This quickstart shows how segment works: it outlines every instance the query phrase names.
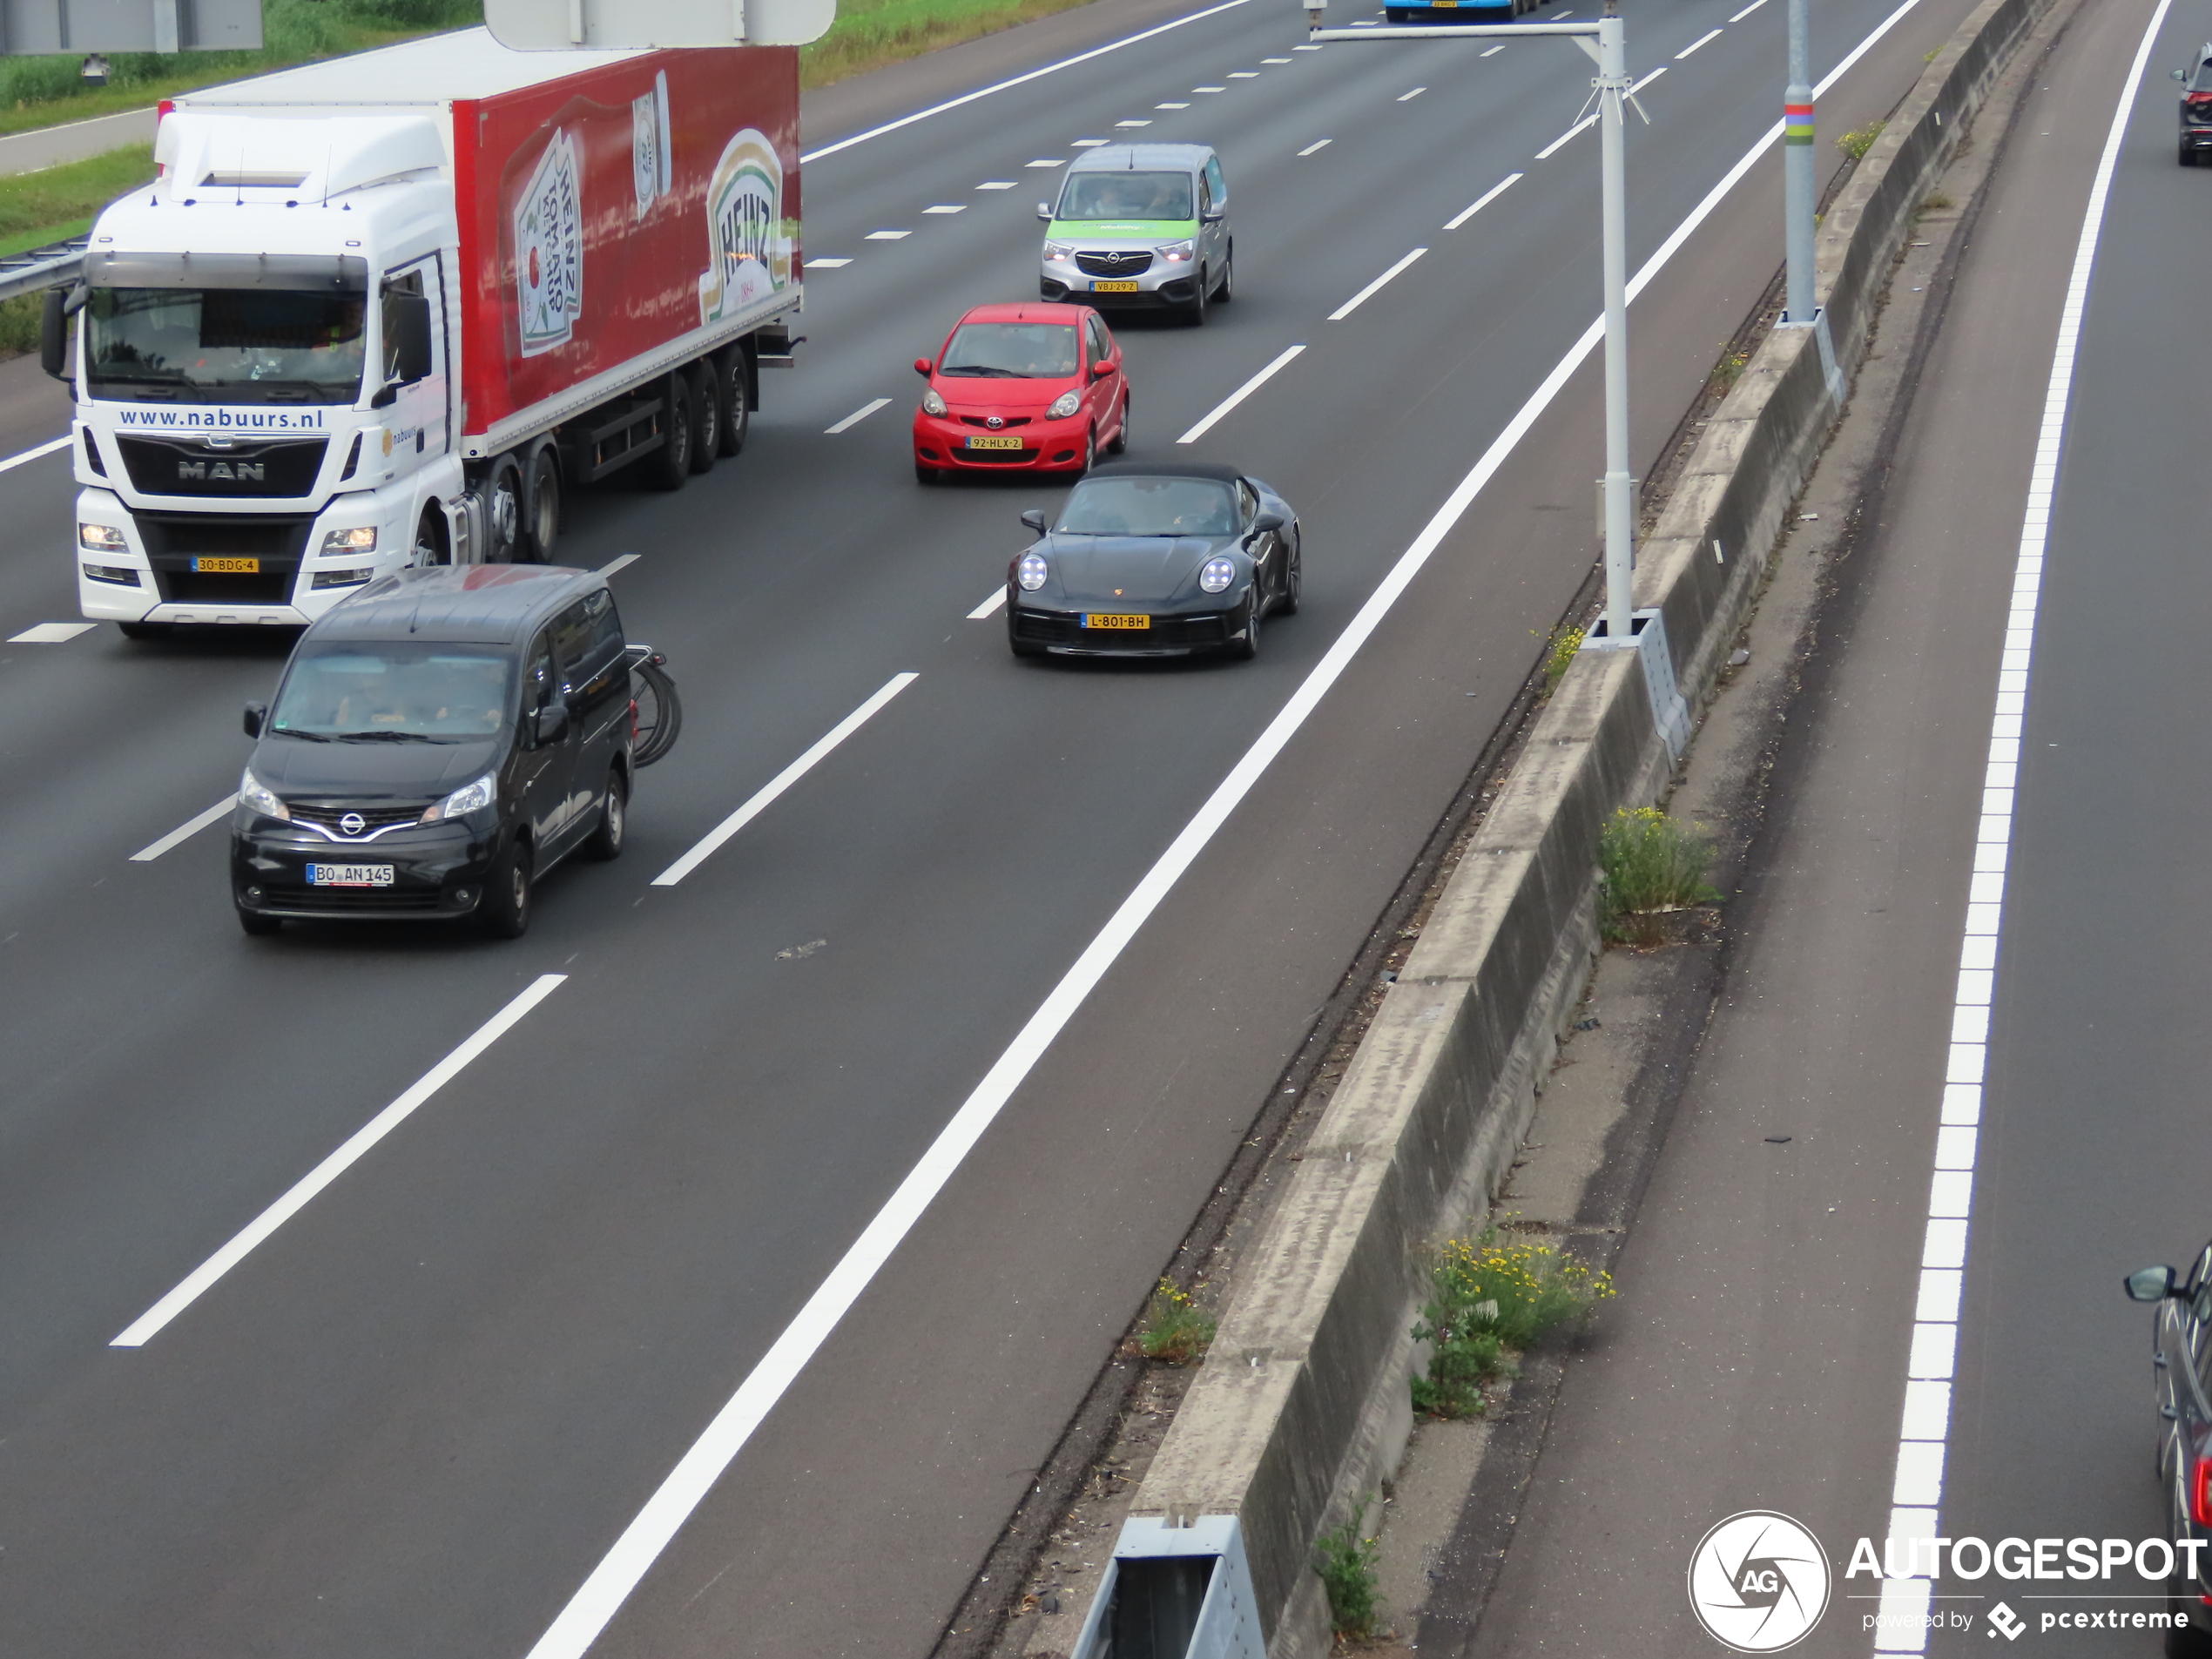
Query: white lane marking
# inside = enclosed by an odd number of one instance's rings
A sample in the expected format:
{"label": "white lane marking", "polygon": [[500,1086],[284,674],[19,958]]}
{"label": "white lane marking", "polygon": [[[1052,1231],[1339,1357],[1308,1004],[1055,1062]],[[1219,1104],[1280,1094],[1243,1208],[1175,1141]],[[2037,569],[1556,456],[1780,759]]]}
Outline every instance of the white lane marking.
{"label": "white lane marking", "polygon": [[1225,78],[1230,79],[1248,78],[1259,78],[1259,71],[1232,71]]}
{"label": "white lane marking", "polygon": [[1196,94],[1212,94],[1224,92],[1227,89],[1223,85],[1200,85],[1190,90]]}
{"label": "white lane marking", "polygon": [[967,614],[966,620],[986,620],[998,612],[1005,604],[1007,598],[1007,590],[1002,583],[982,602]]}
{"label": "white lane marking", "polygon": [[1318,51],[1323,50],[1323,46],[1319,44],[1302,44],[1292,47],[1293,52],[1308,51]]}
{"label": "white lane marking", "polygon": [[1420,96],[1426,90],[1425,86],[1416,86],[1398,98],[1395,101],[1403,102],[1409,101]]}
{"label": "white lane marking", "polygon": [[1322,138],[1296,153],[1300,158],[1309,157],[1331,144],[1332,140],[1329,138]]}
{"label": "white lane marking", "polygon": [[941,205],[929,206],[923,210],[925,214],[940,215],[955,214],[966,211],[967,205]]}
{"label": "white lane marking", "polygon": [[1484,58],[1497,54],[1505,49],[1502,44],[1486,50],[1478,56]]}
{"label": "white lane marking", "polygon": [[601,568],[598,573],[604,577],[610,577],[639,560],[642,555],[633,552],[622,554]]}
{"label": "white lane marking", "polygon": [[[1086,138],[1072,141],[1070,147],[1082,148],[1104,147],[1109,145],[1113,141],[1107,138]],[[1029,165],[1062,165],[1057,161],[1049,164],[1042,164],[1033,163]]]}
{"label": "white lane marking", "polygon": [[130,861],[145,862],[152,861],[231,813],[238,799],[234,792],[131,856]]}
{"label": "white lane marking", "polygon": [[1148,118],[1141,119],[1125,119],[1116,122],[1116,129],[1130,129],[1148,127],[1153,124]]}
{"label": "white lane marking", "polygon": [[1516,172],[1511,174],[1444,226],[1446,231],[1453,231],[1460,227],[1470,219],[1501,194],[1514,183],[1525,176],[1522,172]]}
{"label": "white lane marking", "polygon": [[1720,28],[1715,28],[1674,56],[1676,62],[1686,58],[1713,40],[1719,37],[1724,30]]}
{"label": "white lane marking", "polygon": [[650,884],[658,887],[677,885],[919,677],[915,672],[902,672],[896,675],[736,810]]}
{"label": "white lane marking", "polygon": [[[618,1538],[526,1659],[580,1659],[922,1214],[1116,958],[1303,724],[1504,461],[1594,349],[1602,335],[1602,319],[1594,321],[1453,491],[1277,716],[1116,913],[960,1108],[930,1148]],[[1782,134],[1777,121],[1669,236],[1630,283],[1632,295],[1641,291]],[[1815,89],[1817,97],[1844,74],[1920,0],[1905,0]]]}
{"label": "white lane marking", "polygon": [[371,1120],[109,1344],[112,1346],[135,1349],[151,1339],[486,1050],[564,981],[564,974],[542,974],[444,1059]]}
{"label": "white lane marking", "polygon": [[803,268],[806,271],[841,268],[850,265],[853,261],[849,257],[832,257],[826,258],[808,256],[803,259]]}
{"label": "white lane marking", "polygon": [[[1065,165],[1065,158],[1035,158],[1027,163],[1026,166],[1030,169],[1045,168],[1055,168]],[[1080,145],[1087,142],[1079,140],[1076,145]],[[1107,141],[1096,141],[1102,144]]]}
{"label": "white lane marking", "polygon": [[1294,344],[1245,382],[1199,421],[1178,438],[1177,443],[1193,443],[1305,349],[1305,344]]}
{"label": "white lane marking", "polygon": [[[1929,1204],[1892,1487],[1889,1537],[1938,1536],[1947,1449],[1948,1413],[1959,1337],[1959,1298],[1967,1259],[1976,1157],[2004,904],[2005,873],[2013,821],[2018,767],[2048,529],[2060,465],[2080,335],[2114,172],[2148,63],[2172,0],[2159,0],[2123,83],[2086,205],[2059,325],[2019,540],[2009,617],[1995,695],[1979,825],[1972,862],[1951,1040],[1946,1061]],[[1881,1627],[1871,1645],[1877,1654],[1923,1653],[1927,1632],[1910,1626],[1932,1605],[1932,1577],[1884,1577],[1880,1604]],[[1916,1568],[1905,1548],[1892,1557]]]}
{"label": "white lane marking", "polygon": [[71,435],[66,435],[0,461],[0,473],[9,470],[68,447],[72,442]]}
{"label": "white lane marking", "polygon": [[902,230],[878,230],[867,233],[862,239],[893,241],[905,239],[912,234],[911,231]]}
{"label": "white lane marking", "polygon": [[1428,251],[1426,247],[1416,247],[1372,281],[1328,316],[1327,320],[1332,321],[1344,320],[1368,299],[1410,266]]}
{"label": "white lane marking", "polygon": [[1753,0],[1751,3],[1726,20],[1730,24],[1737,23],[1747,17],[1765,3],[1767,0]]}
{"label": "white lane marking", "polygon": [[63,643],[72,639],[97,626],[92,621],[70,623],[46,623],[36,624],[9,638],[6,643]]}
{"label": "white lane marking", "polygon": [[980,182],[974,188],[980,191],[1003,191],[1017,188],[1017,181],[995,181]]}
{"label": "white lane marking", "polygon": [[[1597,118],[1596,112],[1583,118],[1551,144],[1537,153],[1536,159],[1548,158],[1574,138],[1594,125]],[[1667,66],[1663,65],[1652,71],[1634,84],[1629,91],[1632,96],[1667,72]]]}
{"label": "white lane marking", "polygon": [[892,400],[887,397],[879,397],[825,429],[825,435],[839,435],[850,428],[890,403]]}
{"label": "white lane marking", "polygon": [[1242,5],[1247,0],[1226,0],[1218,4],[965,94],[802,154],[802,164],[819,160],[934,116],[1099,57]]}
{"label": "white lane marking", "polygon": [[1163,102],[1155,105],[1156,111],[1178,111],[1190,108],[1190,104],[1187,101],[1178,101]]}

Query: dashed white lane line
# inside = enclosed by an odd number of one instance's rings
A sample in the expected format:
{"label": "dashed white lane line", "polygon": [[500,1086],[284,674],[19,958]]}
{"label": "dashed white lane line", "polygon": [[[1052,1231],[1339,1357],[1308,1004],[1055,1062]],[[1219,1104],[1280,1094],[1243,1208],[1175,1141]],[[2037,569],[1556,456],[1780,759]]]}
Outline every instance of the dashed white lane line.
{"label": "dashed white lane line", "polygon": [[[1583,118],[1560,137],[1537,153],[1536,159],[1548,158],[1575,138],[1595,125],[1598,116],[1594,112]],[[1629,91],[1631,97],[1667,72],[1667,66],[1663,65],[1652,71],[1634,84]]]}
{"label": "dashed white lane line", "polygon": [[1372,281],[1328,316],[1327,320],[1332,321],[1344,320],[1366,300],[1409,267],[1428,251],[1425,246],[1415,248]]}
{"label": "dashed white lane line", "polygon": [[159,839],[131,855],[131,861],[144,862],[152,861],[231,813],[236,802],[236,794],[231,794]]}
{"label": "dashed white lane line", "polygon": [[1293,52],[1317,51],[1323,50],[1323,46],[1318,44],[1302,44],[1292,47]]}
{"label": "dashed white lane line", "polygon": [[996,614],[1007,602],[1007,590],[1002,583],[983,601],[968,613],[965,618],[970,620],[985,620]]}
{"label": "dashed white lane line", "polygon": [[1187,101],[1171,101],[1157,104],[1155,107],[1157,111],[1182,111],[1190,107],[1190,104]]}
{"label": "dashed white lane line", "polygon": [[980,182],[974,188],[980,191],[1003,191],[1017,188],[1017,181],[994,181]]}
{"label": "dashed white lane line", "polygon": [[825,429],[825,435],[839,435],[853,427],[874,413],[889,405],[892,400],[887,397],[879,397]]}
{"label": "dashed white lane line", "polygon": [[1505,50],[1504,45],[1501,44],[1487,49],[1478,56],[1484,58],[1496,54]]}
{"label": "dashed white lane line", "polygon": [[72,441],[71,435],[65,435],[0,461],[0,473],[9,470],[68,447]]}
{"label": "dashed white lane line", "polygon": [[945,215],[956,214],[966,211],[966,204],[939,204],[923,208],[924,214],[935,215]]}
{"label": "dashed white lane line", "polygon": [[1324,138],[1309,145],[1296,153],[1300,158],[1310,157],[1333,142],[1329,138]]}
{"label": "dashed white lane line", "polygon": [[[1085,138],[1072,141],[1070,147],[1078,148],[1093,148],[1108,146],[1114,141],[1110,139]],[[1062,165],[1057,162],[1049,164],[1031,163],[1031,165]]]}
{"label": "dashed white lane line", "polygon": [[1119,120],[1116,124],[1116,129],[1130,129],[1148,127],[1153,124],[1149,118]]}
{"label": "dashed white lane line", "polygon": [[376,1116],[114,1339],[110,1346],[140,1347],[441,1089],[566,980],[566,974],[542,974],[436,1066]]}
{"label": "dashed white lane line", "polygon": [[91,622],[47,623],[37,624],[9,637],[7,643],[63,643],[74,638],[98,625]]}
{"label": "dashed white lane line", "polygon": [[1177,439],[1177,443],[1189,444],[1197,440],[1305,349],[1305,344],[1293,344],[1240,387],[1199,421]]}
{"label": "dashed white lane line", "polygon": [[1722,28],[1715,28],[1675,55],[1676,62],[1684,59],[1721,36],[1723,31]]}
{"label": "dashed white lane line", "polygon": [[1447,231],[1455,231],[1525,175],[1517,172],[1511,174],[1446,224],[1443,228]]}
{"label": "dashed white lane line", "polygon": [[1730,24],[1737,23],[1747,17],[1765,3],[1767,0],[1752,0],[1751,3],[1730,17],[1727,21]]}
{"label": "dashed white lane line", "polygon": [[659,887],[677,885],[918,678],[915,672],[902,672],[896,675],[736,810],[679,859],[650,884]]}
{"label": "dashed white lane line", "polygon": [[1224,92],[1228,89],[1223,85],[1202,85],[1191,89],[1195,94],[1212,94]]}
{"label": "dashed white lane line", "polygon": [[642,556],[634,552],[622,554],[599,569],[599,573],[604,577],[610,577],[639,560]]}
{"label": "dashed white lane line", "polygon": [[1406,102],[1419,97],[1426,90],[1425,86],[1416,86],[1399,97],[1395,101],[1401,102]]}
{"label": "dashed white lane line", "polygon": [[[2159,0],[2124,81],[2088,196],[2058,330],[2023,519],[1991,729],[1943,1089],[1888,1527],[1890,1558],[1920,1567],[1905,1539],[1939,1537],[1959,1332],[1959,1298],[1967,1261],[1973,1197],[2007,864],[2040,591],[2080,331],[2112,180],[2146,67],[2172,0]],[[1884,1577],[1875,1654],[1923,1653],[1933,1587],[1932,1576]]]}
{"label": "dashed white lane line", "polygon": [[810,271],[841,268],[850,265],[853,261],[850,258],[845,257],[819,258],[808,256],[803,260],[804,270]]}
{"label": "dashed white lane line", "polygon": [[[947,1124],[946,1128],[644,1504],[526,1658],[580,1659],[941,1191],[1065,1025],[1328,692],[1477,496],[1602,337],[1601,319],[1593,322],[1453,492],[1273,720],[1078,958]],[[1681,222],[1631,280],[1631,293],[1639,293],[1783,134],[1777,120]],[[1818,97],[1919,3],[1904,0],[1815,90]]]}
{"label": "dashed white lane line", "polygon": [[1232,71],[1225,78],[1231,79],[1252,78],[1259,78],[1259,71]]}
{"label": "dashed white lane line", "polygon": [[862,239],[872,240],[894,241],[905,239],[912,234],[911,231],[900,229],[899,230],[878,230],[867,233]]}
{"label": "dashed white lane line", "polygon": [[[1056,168],[1065,165],[1066,158],[1034,158],[1026,164],[1027,167],[1033,169],[1042,168]],[[1078,140],[1078,146],[1084,142]]]}

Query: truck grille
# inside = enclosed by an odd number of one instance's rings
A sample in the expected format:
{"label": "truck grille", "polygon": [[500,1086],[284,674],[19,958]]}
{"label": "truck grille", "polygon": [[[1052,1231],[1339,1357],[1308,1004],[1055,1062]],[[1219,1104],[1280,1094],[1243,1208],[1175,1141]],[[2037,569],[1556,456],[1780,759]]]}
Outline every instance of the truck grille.
{"label": "truck grille", "polygon": [[212,448],[197,441],[118,435],[115,441],[134,488],[144,494],[235,498],[301,497],[312,494],[327,446],[327,439],[242,442],[228,448]]}
{"label": "truck grille", "polygon": [[[133,516],[152,564],[156,586],[162,602],[201,604],[288,604],[314,518],[290,515],[244,516],[138,512]],[[192,569],[195,557],[212,556],[257,558],[261,568],[254,573],[203,572]]]}

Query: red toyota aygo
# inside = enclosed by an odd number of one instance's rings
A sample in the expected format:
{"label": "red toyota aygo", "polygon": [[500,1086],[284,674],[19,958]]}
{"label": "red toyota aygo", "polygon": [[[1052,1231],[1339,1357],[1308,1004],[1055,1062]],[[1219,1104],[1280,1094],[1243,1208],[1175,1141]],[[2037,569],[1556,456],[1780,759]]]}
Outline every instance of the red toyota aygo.
{"label": "red toyota aygo", "polygon": [[929,381],[913,426],[916,477],[934,483],[954,473],[993,470],[1060,471],[1076,476],[1089,469],[1101,448],[1118,455],[1127,444],[1130,396],[1120,350],[1097,312],[1081,306],[1032,303],[975,307],[954,327],[937,359],[916,359],[914,368]]}

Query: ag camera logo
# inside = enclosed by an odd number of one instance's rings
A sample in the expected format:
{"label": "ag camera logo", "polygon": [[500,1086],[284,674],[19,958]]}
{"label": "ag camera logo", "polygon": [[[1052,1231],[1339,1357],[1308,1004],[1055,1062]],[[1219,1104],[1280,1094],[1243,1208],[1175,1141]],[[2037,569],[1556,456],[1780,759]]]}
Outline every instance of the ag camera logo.
{"label": "ag camera logo", "polygon": [[1691,1608],[1706,1632],[1723,1645],[1737,1652],[1760,1654],[1781,1651],[1800,1642],[1817,1624],[1831,1599],[1831,1571],[1826,1554],[1810,1530],[1793,1519],[1774,1512],[1746,1510],[1713,1526],[1694,1551],[1687,1579]]}

